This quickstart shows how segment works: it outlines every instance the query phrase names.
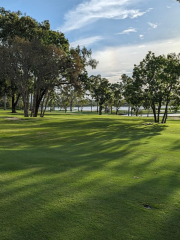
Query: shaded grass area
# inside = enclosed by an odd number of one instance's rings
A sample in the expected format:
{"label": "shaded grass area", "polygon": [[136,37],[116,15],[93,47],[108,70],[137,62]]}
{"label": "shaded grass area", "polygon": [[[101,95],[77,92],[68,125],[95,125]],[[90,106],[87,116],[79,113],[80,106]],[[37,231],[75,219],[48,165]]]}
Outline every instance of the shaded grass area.
{"label": "shaded grass area", "polygon": [[[43,118],[31,119],[33,118],[24,119],[20,113],[15,116],[20,120],[12,120],[1,117],[13,117],[8,112],[0,111],[0,239],[5,240],[20,240],[24,239],[53,240],[60,239],[64,240],[118,239],[127,240],[132,239],[143,240],[180,239],[180,233],[180,200],[180,159],[179,155],[180,137],[180,127],[178,119],[170,121],[165,125],[144,125],[152,119],[142,118],[131,118],[116,116],[110,116],[63,114],[52,113]],[[152,206],[148,210],[144,205]]]}

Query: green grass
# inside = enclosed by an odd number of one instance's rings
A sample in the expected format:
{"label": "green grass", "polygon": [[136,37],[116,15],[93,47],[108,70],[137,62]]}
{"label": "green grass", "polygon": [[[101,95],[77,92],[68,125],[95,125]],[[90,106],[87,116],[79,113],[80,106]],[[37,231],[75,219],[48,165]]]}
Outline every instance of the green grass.
{"label": "green grass", "polygon": [[[180,239],[180,140],[180,120],[169,120],[166,125],[147,125],[142,123],[152,121],[152,118],[128,117],[104,115],[69,114],[49,113],[43,118],[24,118],[21,112],[15,116],[20,120],[7,119],[4,117],[14,117],[9,112],[0,110],[0,240],[135,240],[173,240]],[[147,209],[142,205],[150,205],[152,209]]]}

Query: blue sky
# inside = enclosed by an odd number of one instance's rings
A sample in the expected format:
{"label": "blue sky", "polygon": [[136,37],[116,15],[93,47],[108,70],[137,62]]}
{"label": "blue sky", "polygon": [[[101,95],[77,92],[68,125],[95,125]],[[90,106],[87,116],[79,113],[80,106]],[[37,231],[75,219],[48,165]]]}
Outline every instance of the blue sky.
{"label": "blue sky", "polygon": [[73,47],[78,45],[85,46],[92,49],[92,56],[98,60],[99,64],[96,70],[88,69],[90,75],[101,74],[102,77],[106,77],[112,82],[118,81],[122,73],[131,75],[134,64],[138,64],[145,56],[149,51],[153,51],[158,55],[173,52],[180,53],[180,4],[174,0],[64,0],[0,0],[0,6],[8,10],[15,11],[19,10],[40,22],[44,20],[49,20],[51,25],[51,29],[62,31]]}

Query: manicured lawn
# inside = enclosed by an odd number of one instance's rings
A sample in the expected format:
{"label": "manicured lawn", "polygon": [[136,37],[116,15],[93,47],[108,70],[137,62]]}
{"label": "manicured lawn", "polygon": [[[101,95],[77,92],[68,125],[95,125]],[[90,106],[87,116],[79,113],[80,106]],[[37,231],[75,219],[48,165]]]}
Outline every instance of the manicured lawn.
{"label": "manicured lawn", "polygon": [[[101,116],[90,114],[60,114],[54,113],[46,115],[45,118],[30,119],[24,119],[21,114],[15,115],[20,120],[7,119],[3,117],[13,117],[8,111],[0,110],[0,240],[132,240],[180,240],[180,120],[169,120],[166,125],[146,125],[142,123],[153,121],[151,118],[127,117],[105,115]],[[151,209],[145,208],[150,205]]]}

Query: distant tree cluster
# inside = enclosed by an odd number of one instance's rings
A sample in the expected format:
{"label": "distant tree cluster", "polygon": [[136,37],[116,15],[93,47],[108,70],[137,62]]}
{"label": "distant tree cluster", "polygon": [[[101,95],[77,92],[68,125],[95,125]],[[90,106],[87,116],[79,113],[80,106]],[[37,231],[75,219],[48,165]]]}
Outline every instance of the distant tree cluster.
{"label": "distant tree cluster", "polygon": [[165,123],[167,118],[168,109],[169,103],[176,108],[179,106],[180,102],[180,54],[176,55],[175,53],[164,56],[165,55],[155,56],[155,53],[149,52],[139,65],[135,65],[134,68],[132,78],[131,78],[126,75],[122,75],[122,80],[124,87],[124,95],[128,103],[129,103],[138,109],[141,105],[146,109],[152,108],[153,113],[155,122],[159,123],[161,110],[163,105],[165,105],[165,108],[161,123]]}

